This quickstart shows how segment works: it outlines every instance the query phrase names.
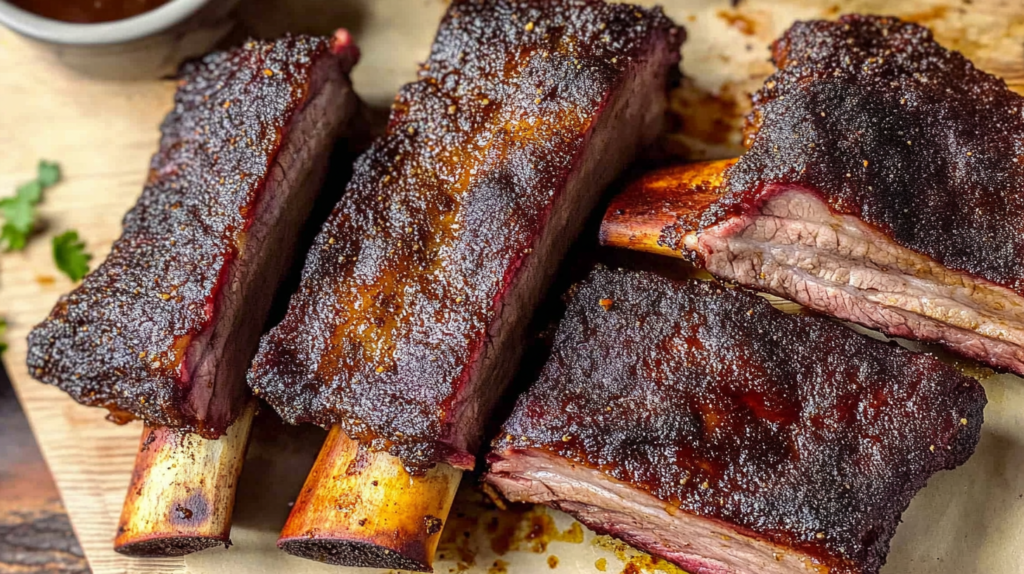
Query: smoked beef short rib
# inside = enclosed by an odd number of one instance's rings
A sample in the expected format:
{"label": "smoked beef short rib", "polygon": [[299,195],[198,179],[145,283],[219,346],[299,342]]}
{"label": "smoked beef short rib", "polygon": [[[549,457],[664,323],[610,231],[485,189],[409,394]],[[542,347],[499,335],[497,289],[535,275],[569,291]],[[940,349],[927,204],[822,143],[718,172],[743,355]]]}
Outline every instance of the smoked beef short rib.
{"label": "smoked beef short rib", "polygon": [[667,85],[676,72],[683,32],[658,10],[596,1],[464,1],[450,4],[418,81],[403,87],[394,102],[387,131],[358,162],[347,192],[315,242],[286,318],[264,337],[250,373],[250,386],[290,423],[311,422],[324,426],[340,425],[345,434],[367,447],[399,457],[408,469],[419,472],[440,462],[471,469],[484,419],[517,366],[524,328],[562,256],[605,187],[658,132],[665,107]]}
{"label": "smoked beef short rib", "polygon": [[333,39],[291,35],[272,42],[250,41],[240,48],[210,55],[183,67],[172,112],[164,120],[159,152],[152,159],[148,180],[137,204],[125,216],[122,233],[103,264],[87,276],[77,289],[61,298],[47,319],[29,335],[28,368],[35,378],[63,389],[82,404],[107,407],[116,421],[141,418],[150,423],[198,432],[209,439],[220,436],[245,404],[245,376],[278,283],[290,264],[297,237],[319,192],[333,144],[360,108],[347,75],[359,56],[346,31],[340,31]]}
{"label": "smoked beef short rib", "polygon": [[[636,215],[660,225],[660,246],[691,258],[722,279],[789,298],[808,307],[894,335],[940,343],[955,352],[1022,375],[1024,367],[1024,98],[1008,90],[1003,81],[979,70],[960,54],[940,47],[924,27],[890,18],[847,16],[836,22],[798,22],[773,46],[773,58],[779,69],[754,97],[755,108],[748,121],[748,152],[724,173],[724,183],[678,191],[675,202],[690,194],[684,205],[668,206],[660,200],[639,201],[643,188],[611,206],[605,226],[606,243],[616,234],[637,240]],[[640,186],[656,185],[656,173]]]}
{"label": "smoked beef short rib", "polygon": [[981,385],[934,358],[862,336],[823,317],[782,314],[759,296],[701,281],[675,282],[650,273],[597,268],[587,281],[570,290],[571,300],[539,379],[522,397],[493,447],[487,480],[512,501],[546,504],[570,513],[597,532],[611,534],[697,574],[876,574],[883,563],[902,512],[932,473],[964,464],[978,443],[986,399]]}

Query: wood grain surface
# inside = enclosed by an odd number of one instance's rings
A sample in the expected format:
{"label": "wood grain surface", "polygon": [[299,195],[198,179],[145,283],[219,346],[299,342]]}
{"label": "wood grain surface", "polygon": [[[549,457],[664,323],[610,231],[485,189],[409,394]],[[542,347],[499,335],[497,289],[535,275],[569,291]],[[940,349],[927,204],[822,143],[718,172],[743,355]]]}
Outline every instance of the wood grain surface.
{"label": "wood grain surface", "polygon": [[[4,358],[14,385],[58,485],[90,565],[96,573],[238,571],[274,570],[283,564],[301,569],[303,562],[280,563],[273,546],[250,548],[274,537],[288,511],[284,503],[297,492],[324,435],[317,430],[255,430],[256,438],[240,487],[239,517],[261,515],[264,522],[249,527],[228,553],[210,549],[196,558],[130,559],[114,553],[111,544],[133,463],[142,425],[117,426],[105,421],[103,411],[79,406],[61,392],[30,380],[24,366],[26,333],[72,285],[54,269],[50,252],[49,237],[71,227],[78,230],[99,263],[120,231],[120,220],[139,195],[158,136],[157,127],[172,103],[173,81],[101,82],[77,75],[60,66],[60,56],[0,29],[0,197],[12,193],[16,185],[31,178],[40,157],[61,162],[67,180],[48,191],[39,212],[44,225],[25,252],[0,255],[0,315],[8,318],[10,350]],[[746,94],[760,85],[771,69],[766,45],[795,19],[825,17],[853,11],[899,15],[932,27],[943,44],[961,50],[983,69],[1005,78],[1015,90],[1024,94],[1024,11],[1019,0],[723,0],[662,1],[670,15],[688,28],[690,38],[684,49],[685,84],[675,95],[676,131],[665,139],[667,152],[685,158],[729,157],[740,152],[737,126],[748,105]],[[1017,378],[1001,377],[985,382],[991,400],[982,447],[967,468],[940,476],[916,501],[897,537],[887,573],[954,571],[961,573],[1010,574],[1010,565],[1023,563],[1020,520],[1007,517],[1024,515],[1024,481],[1017,475],[1024,460],[1024,394]],[[285,31],[326,33],[341,25],[352,30],[365,55],[353,76],[356,88],[371,105],[386,109],[400,84],[415,77],[416,63],[424,58],[445,3],[441,0],[255,0],[243,3],[236,41],[248,33],[269,38]],[[290,468],[267,470],[282,449],[291,449]],[[510,572],[533,572],[511,556],[499,559]],[[490,559],[466,567],[484,573],[492,564]],[[262,501],[260,509],[245,506],[248,500]],[[561,569],[574,572],[564,558]]]}
{"label": "wood grain surface", "polygon": [[72,530],[68,517],[61,503],[58,492],[4,371],[0,367],[0,572],[14,574],[48,574],[59,572],[66,574],[87,574],[89,569],[83,553]]}

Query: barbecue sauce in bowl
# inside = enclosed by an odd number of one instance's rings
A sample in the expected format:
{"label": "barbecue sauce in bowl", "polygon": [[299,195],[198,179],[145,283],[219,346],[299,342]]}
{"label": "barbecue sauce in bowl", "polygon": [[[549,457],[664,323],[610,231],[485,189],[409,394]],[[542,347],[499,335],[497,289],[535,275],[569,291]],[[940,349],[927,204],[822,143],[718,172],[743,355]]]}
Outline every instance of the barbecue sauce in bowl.
{"label": "barbecue sauce in bowl", "polygon": [[95,23],[115,21],[139,15],[152,10],[168,2],[170,0],[6,0],[12,4],[22,9],[47,18],[75,23]]}

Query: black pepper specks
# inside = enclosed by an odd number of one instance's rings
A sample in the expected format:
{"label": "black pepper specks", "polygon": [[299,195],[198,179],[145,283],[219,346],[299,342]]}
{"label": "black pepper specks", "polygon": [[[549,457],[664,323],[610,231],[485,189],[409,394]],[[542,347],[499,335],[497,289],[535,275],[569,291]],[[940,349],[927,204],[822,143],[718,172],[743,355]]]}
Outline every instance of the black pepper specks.
{"label": "black pepper specks", "polygon": [[104,263],[87,277],[77,289],[62,298],[46,320],[29,334],[28,369],[42,382],[58,386],[81,403],[116,410],[119,420],[131,415],[150,422],[218,436],[231,421],[233,406],[224,406],[201,421],[186,403],[192,387],[188,365],[182,365],[190,347],[213,323],[217,315],[214,303],[240,247],[242,233],[253,220],[273,161],[282,143],[282,131],[309,92],[313,66],[324,58],[333,58],[328,38],[286,36],[274,42],[252,41],[234,50],[213,53],[183,66],[172,109],[161,125],[162,138],[140,198],[124,219],[122,232]]}
{"label": "black pepper specks", "polygon": [[[476,357],[483,352],[502,297],[528,258],[549,211],[586,144],[585,134],[602,109],[603,103],[629,76],[631,61],[664,62],[666,72],[675,65],[683,36],[659,9],[641,9],[618,3],[535,0],[452,1],[416,82],[404,86],[396,98],[385,134],[357,161],[352,181],[307,260],[303,281],[284,320],[264,338],[250,374],[250,384],[263,390],[262,396],[288,421],[341,426],[351,438],[400,457],[408,468],[419,472],[446,458],[470,464],[469,443],[479,439],[464,421]],[[327,233],[337,241],[323,250]]]}
{"label": "black pepper specks", "polygon": [[998,78],[980,71],[960,53],[942,48],[925,27],[893,18],[848,14],[837,21],[798,22],[773,45],[773,60],[779,69],[754,97],[754,110],[748,118],[749,150],[728,172],[727,194],[700,223],[705,228],[758,202],[757,195],[777,182],[815,189],[836,211],[859,217],[892,237],[898,244],[928,256],[947,267],[975,275],[1024,294],[1024,192],[1024,117],[1020,114],[1024,101]]}
{"label": "black pepper specks", "polygon": [[[681,511],[707,517],[820,559],[835,574],[877,573],[904,508],[933,473],[965,463],[980,438],[986,393],[978,383],[935,358],[864,337],[821,316],[784,314],[756,295],[700,281],[676,282],[649,273],[599,268],[573,289],[546,364],[501,430],[490,457],[512,458],[525,449],[539,449],[570,464],[596,469]],[[614,299],[614,313],[594,303],[601,298]]]}

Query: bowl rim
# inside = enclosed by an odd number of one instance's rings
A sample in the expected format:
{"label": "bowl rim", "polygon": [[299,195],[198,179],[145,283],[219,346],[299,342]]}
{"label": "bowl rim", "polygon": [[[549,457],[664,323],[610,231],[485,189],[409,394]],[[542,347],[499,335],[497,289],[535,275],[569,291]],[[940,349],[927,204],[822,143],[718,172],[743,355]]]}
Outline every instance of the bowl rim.
{"label": "bowl rim", "polygon": [[4,0],[0,0],[0,23],[25,36],[49,43],[65,45],[108,45],[129,42],[159,33],[181,22],[194,14],[211,0],[172,0],[150,11],[126,19],[99,23],[71,23],[40,16],[15,6]]}

